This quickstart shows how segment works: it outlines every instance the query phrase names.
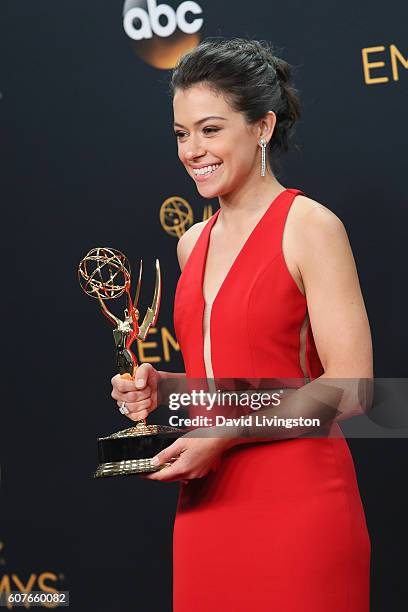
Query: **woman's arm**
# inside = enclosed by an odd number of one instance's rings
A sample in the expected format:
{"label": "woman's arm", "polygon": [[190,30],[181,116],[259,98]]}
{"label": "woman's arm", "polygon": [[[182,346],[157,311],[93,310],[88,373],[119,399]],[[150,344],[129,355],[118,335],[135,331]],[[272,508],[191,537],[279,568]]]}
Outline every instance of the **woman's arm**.
{"label": "woman's arm", "polygon": [[318,207],[312,210],[303,220],[303,232],[299,234],[297,260],[305,288],[308,309],[316,347],[324,369],[324,377],[372,378],[373,374],[373,362],[371,334],[366,310],[360,286],[354,258],[345,228],[341,220],[330,210]]}

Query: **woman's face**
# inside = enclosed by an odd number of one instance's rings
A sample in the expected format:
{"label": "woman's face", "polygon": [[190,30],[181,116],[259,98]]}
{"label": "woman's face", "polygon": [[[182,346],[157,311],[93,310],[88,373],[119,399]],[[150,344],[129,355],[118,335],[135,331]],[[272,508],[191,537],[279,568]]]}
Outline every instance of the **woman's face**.
{"label": "woman's face", "polygon": [[259,124],[250,125],[246,122],[243,113],[234,111],[222,94],[215,93],[205,84],[197,84],[185,90],[177,89],[173,98],[174,118],[174,129],[178,143],[178,156],[195,183],[200,194],[207,199],[228,194],[239,188],[258,167],[257,156],[261,134]]}

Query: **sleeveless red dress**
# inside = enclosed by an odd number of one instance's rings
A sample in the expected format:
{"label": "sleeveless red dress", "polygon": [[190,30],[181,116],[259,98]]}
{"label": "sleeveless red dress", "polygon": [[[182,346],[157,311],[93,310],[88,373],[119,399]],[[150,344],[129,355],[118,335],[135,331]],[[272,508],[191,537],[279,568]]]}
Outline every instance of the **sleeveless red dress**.
{"label": "sleeveless red dress", "polygon": [[[201,478],[181,485],[173,536],[173,612],[369,612],[370,541],[351,453],[338,425],[333,423],[331,430],[338,438],[298,438],[238,445],[223,453],[218,469]],[[307,303],[288,270],[282,253],[282,235],[288,212],[295,197],[303,191],[287,188],[275,198],[248,238],[229,271],[212,305],[210,324],[212,365],[215,378],[304,378],[306,383],[324,372],[315,346],[307,311]],[[193,249],[178,282],[174,310],[175,331],[182,353],[188,378],[206,378],[203,348],[203,327],[204,301],[202,288],[210,233],[219,213],[219,209],[206,224]]]}

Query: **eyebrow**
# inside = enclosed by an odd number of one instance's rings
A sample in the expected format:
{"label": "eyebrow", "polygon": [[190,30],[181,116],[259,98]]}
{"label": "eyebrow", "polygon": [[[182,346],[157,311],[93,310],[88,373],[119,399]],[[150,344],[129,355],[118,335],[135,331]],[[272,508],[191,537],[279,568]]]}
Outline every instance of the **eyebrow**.
{"label": "eyebrow", "polygon": [[[227,119],[223,117],[219,116],[209,116],[195,122],[194,125],[196,126],[201,124],[210,119],[222,120],[226,121]],[[174,122],[173,126],[186,127],[176,122]]]}

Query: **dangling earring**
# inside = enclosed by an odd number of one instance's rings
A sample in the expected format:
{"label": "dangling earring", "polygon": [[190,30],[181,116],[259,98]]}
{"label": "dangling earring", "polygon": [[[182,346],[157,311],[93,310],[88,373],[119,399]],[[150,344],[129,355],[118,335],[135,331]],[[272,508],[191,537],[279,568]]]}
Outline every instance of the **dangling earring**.
{"label": "dangling earring", "polygon": [[261,175],[263,178],[266,174],[266,142],[263,138],[260,140],[261,150]]}

